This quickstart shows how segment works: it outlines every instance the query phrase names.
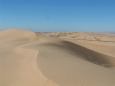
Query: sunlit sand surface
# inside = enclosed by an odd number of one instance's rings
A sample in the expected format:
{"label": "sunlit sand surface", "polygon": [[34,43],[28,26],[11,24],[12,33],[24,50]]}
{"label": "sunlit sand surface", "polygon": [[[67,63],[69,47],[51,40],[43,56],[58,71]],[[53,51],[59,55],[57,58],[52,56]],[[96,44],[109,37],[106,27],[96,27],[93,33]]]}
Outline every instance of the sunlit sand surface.
{"label": "sunlit sand surface", "polygon": [[0,34],[0,86],[115,86],[115,36],[111,36],[107,34],[87,33],[36,33],[29,31],[20,30],[14,29],[10,30],[1,31]]}

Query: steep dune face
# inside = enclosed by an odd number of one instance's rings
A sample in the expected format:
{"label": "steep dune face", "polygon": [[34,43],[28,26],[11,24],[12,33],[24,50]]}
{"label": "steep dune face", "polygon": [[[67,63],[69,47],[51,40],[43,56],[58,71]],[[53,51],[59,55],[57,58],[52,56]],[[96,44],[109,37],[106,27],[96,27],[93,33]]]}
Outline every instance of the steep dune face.
{"label": "steep dune face", "polygon": [[[97,86],[114,86],[115,84],[115,78],[113,70],[114,69],[114,65],[111,61],[111,60],[115,62],[115,59],[111,57],[86,49],[85,48],[75,44],[63,41],[62,42],[52,43],[54,42],[48,43],[50,42],[42,44],[38,47],[39,49],[40,54],[40,58],[38,60],[38,65],[44,74],[49,78],[53,80],[61,86]],[[107,68],[109,67],[113,67],[113,69],[111,68]]]}
{"label": "steep dune face", "polygon": [[77,56],[82,59],[93,63],[101,66],[108,67],[114,67],[115,65],[115,58],[110,56],[105,55],[95,51],[89,49],[79,45],[66,41],[62,41],[58,43],[47,43],[44,45],[50,46],[59,47],[66,50],[67,51],[68,51],[72,54]]}
{"label": "steep dune face", "polygon": [[40,36],[37,37],[33,32],[18,30],[9,30],[5,31],[1,31],[0,34],[0,86],[78,86],[115,86],[115,58],[111,56],[109,56],[87,48],[80,45],[69,42],[68,41],[58,40],[46,37],[47,38]]}

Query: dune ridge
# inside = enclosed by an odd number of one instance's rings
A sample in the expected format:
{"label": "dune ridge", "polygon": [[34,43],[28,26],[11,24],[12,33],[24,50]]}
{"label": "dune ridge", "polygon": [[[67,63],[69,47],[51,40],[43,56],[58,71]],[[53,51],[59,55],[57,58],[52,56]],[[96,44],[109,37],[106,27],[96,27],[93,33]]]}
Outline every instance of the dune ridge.
{"label": "dune ridge", "polygon": [[[97,65],[91,63],[94,63],[90,61],[90,62],[83,60],[87,57],[84,57],[74,54],[70,52],[71,50],[68,51],[66,47],[68,46],[66,46],[62,47],[62,45],[53,43],[45,43],[39,46],[41,56],[38,60],[38,64],[40,67],[42,71],[45,75],[46,76],[52,79],[61,86],[70,86],[70,85],[74,86],[78,85],[79,86],[97,86],[110,86],[108,85],[114,86],[114,72],[112,72],[114,68],[110,68],[109,70],[107,65],[107,67],[100,66],[99,64]],[[106,76],[108,78],[103,78]],[[50,48],[50,52],[49,50]],[[88,78],[89,77],[91,78]]]}
{"label": "dune ridge", "polygon": [[69,53],[70,51],[73,55],[74,54],[82,59],[86,60],[92,63],[106,67],[114,67],[115,65],[115,58],[111,56],[105,55],[98,52],[92,50],[84,47],[80,45],[72,43],[68,41],[59,41],[61,42],[53,43],[54,42],[50,43],[46,43],[43,45],[48,46],[53,46],[63,48],[61,49],[65,48],[65,50],[69,50]]}
{"label": "dune ridge", "polygon": [[42,34],[41,33],[39,37],[34,33],[30,31],[17,30],[13,29],[14,30],[10,30],[2,31],[0,33],[0,81],[0,86],[114,86],[115,84],[115,57],[110,56],[93,50],[87,48],[81,45],[73,43],[68,41],[42,36]]}

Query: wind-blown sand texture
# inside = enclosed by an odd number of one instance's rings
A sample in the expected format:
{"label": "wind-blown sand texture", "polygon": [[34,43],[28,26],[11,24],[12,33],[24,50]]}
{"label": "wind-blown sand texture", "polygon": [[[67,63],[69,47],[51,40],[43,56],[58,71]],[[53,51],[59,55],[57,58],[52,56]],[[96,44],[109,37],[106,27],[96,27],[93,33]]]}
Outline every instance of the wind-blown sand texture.
{"label": "wind-blown sand texture", "polygon": [[[0,86],[115,86],[115,53],[114,55],[115,45],[114,40],[109,39],[109,36],[104,34],[104,39],[93,33],[73,33],[72,37],[71,38],[70,33],[65,36],[64,35],[66,34],[60,35],[63,33],[58,33],[58,36],[54,32],[52,36],[51,33],[36,33],[28,31],[19,30],[13,29],[14,30],[9,30],[1,31],[0,34]],[[99,38],[94,40],[94,36]],[[79,39],[76,35],[80,34]],[[87,36],[87,34],[89,38],[83,38]],[[111,37],[115,38],[114,36]]]}

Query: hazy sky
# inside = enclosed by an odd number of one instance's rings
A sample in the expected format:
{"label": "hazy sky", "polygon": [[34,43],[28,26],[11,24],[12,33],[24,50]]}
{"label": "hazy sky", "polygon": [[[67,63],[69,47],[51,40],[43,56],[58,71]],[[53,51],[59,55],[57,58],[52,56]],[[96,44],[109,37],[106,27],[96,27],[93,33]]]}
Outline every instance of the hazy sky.
{"label": "hazy sky", "polygon": [[104,32],[108,31],[110,32],[115,31],[115,0],[0,0],[0,28],[13,28],[11,27],[20,28],[29,28],[33,30],[34,31],[92,31],[99,31]]}

